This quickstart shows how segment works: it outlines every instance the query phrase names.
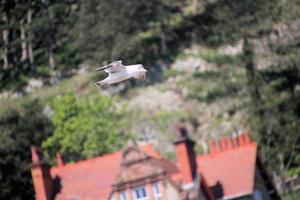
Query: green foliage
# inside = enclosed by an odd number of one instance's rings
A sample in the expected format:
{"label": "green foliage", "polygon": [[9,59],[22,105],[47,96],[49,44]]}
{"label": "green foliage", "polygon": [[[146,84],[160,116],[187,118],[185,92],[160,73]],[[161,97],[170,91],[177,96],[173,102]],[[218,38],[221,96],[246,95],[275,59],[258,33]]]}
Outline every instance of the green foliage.
{"label": "green foliage", "polygon": [[250,43],[247,39],[245,42],[245,60],[249,90],[251,98],[249,113],[249,120],[253,129],[257,134],[257,138],[261,146],[261,153],[263,158],[267,163],[269,168],[278,173],[283,179],[287,174],[291,175],[299,173],[300,138],[299,134],[300,128],[300,118],[299,113],[300,103],[299,99],[300,95],[299,89],[297,88],[300,82],[300,75],[299,42],[294,42],[288,45],[284,45],[278,44],[275,52],[280,55],[280,61],[274,65],[262,70],[257,70],[254,65],[252,48]]}
{"label": "green foliage", "polygon": [[226,64],[231,65],[235,65],[240,63],[240,58],[239,56],[235,56],[227,55],[220,54],[214,51],[203,51],[205,52],[200,52],[200,57],[206,60],[206,61],[214,63],[218,65],[219,66],[225,65]]}
{"label": "green foliage", "polygon": [[40,146],[41,142],[52,132],[52,123],[43,113],[43,108],[37,100],[33,100],[21,106],[18,110],[10,108],[0,113],[0,157],[0,199],[34,199],[33,193],[32,180],[30,170],[31,157],[30,146],[35,145]]}
{"label": "green foliage", "polygon": [[[75,54],[74,48],[70,48],[70,35],[69,30],[74,22],[73,10],[71,8],[77,0],[71,0],[65,1],[61,0],[43,1],[33,0],[29,1],[3,0],[0,6],[0,11],[3,21],[0,25],[0,30],[2,35],[7,35],[0,47],[1,53],[6,59],[1,60],[0,75],[0,79],[1,83],[0,90],[5,89],[20,91],[31,77],[49,77],[54,70],[63,72],[67,69],[73,68],[78,64],[78,60]],[[53,58],[54,63],[49,62]]]}
{"label": "green foliage", "polygon": [[57,98],[53,104],[54,111],[53,122],[55,129],[54,133],[43,143],[43,147],[53,158],[56,151],[60,151],[66,155],[66,159],[70,161],[102,155],[102,154],[112,152],[120,148],[127,140],[130,136],[125,130],[126,125],[124,119],[125,115],[125,111],[123,107],[116,107],[116,100],[109,97],[103,96],[89,96],[88,98],[78,99],[72,94],[68,94]]}
{"label": "green foliage", "polygon": [[293,193],[289,192],[291,193],[286,193],[282,195],[282,199],[285,200],[298,200],[300,195],[300,194],[299,190],[297,193],[297,191]]}
{"label": "green foliage", "polygon": [[[219,45],[225,43],[230,43],[242,38],[245,35],[257,35],[269,31],[273,24],[283,18],[284,10],[285,11],[289,8],[290,2],[286,4],[282,3],[284,1],[276,0],[246,0],[242,1],[238,0],[218,0],[208,4],[203,12],[193,18],[195,26],[195,30],[198,35],[197,41],[212,45]],[[289,13],[293,11],[293,9],[289,9]]]}
{"label": "green foliage", "polygon": [[[115,0],[109,2],[103,1],[87,0],[89,1],[81,1],[79,5],[80,6],[78,14],[78,22],[74,28],[74,38],[76,38],[74,43],[80,55],[83,60],[90,59],[98,62],[109,61],[124,58],[128,59],[129,58],[134,59],[129,55],[137,56],[139,39],[138,34],[149,29],[149,23],[156,19],[157,7],[161,5],[161,4],[155,1],[147,1],[133,0],[129,1]],[[116,6],[118,8],[117,13],[111,11],[116,9]]]}
{"label": "green foliage", "polygon": [[242,71],[232,67],[227,67],[221,69],[217,71],[197,72],[194,73],[193,76],[195,79],[195,81],[189,81],[185,83],[185,86],[189,88],[189,95],[188,93],[189,98],[196,99],[202,102],[211,103],[223,98],[234,97],[238,97],[242,95],[244,91],[244,84],[245,86],[244,78],[245,74]]}
{"label": "green foliage", "polygon": [[207,48],[201,47],[198,51],[194,52],[181,52],[178,56],[179,58],[190,57],[201,58],[207,61],[207,62],[214,63],[219,66],[226,65],[237,65],[241,63],[242,61],[241,56],[239,55],[228,55],[220,53],[215,49],[211,48]]}
{"label": "green foliage", "polygon": [[179,75],[184,73],[184,72],[176,70],[177,69],[173,69],[169,68],[171,69],[165,69],[163,72],[163,78],[165,79]]}
{"label": "green foliage", "polygon": [[150,119],[151,122],[155,124],[155,128],[156,127],[163,132],[167,131],[168,127],[169,129],[171,125],[178,121],[182,121],[182,120],[186,119],[186,114],[181,112],[156,112]]}

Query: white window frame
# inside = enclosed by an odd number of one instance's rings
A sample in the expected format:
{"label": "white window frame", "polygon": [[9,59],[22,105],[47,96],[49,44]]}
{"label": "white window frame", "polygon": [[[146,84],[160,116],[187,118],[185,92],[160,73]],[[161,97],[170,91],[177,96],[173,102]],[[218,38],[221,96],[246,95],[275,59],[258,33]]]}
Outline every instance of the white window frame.
{"label": "white window frame", "polygon": [[162,194],[160,188],[161,190],[159,182],[156,182],[152,184],[152,191],[153,189],[154,199],[157,200],[161,200]]}
{"label": "white window frame", "polygon": [[[148,200],[149,199],[149,195],[148,197],[146,186],[140,186],[135,188],[134,188],[132,192],[133,192],[133,196],[134,200]],[[145,197],[142,197],[138,198],[137,195],[136,191],[140,189],[144,189],[145,193]]]}
{"label": "white window frame", "polygon": [[126,191],[124,190],[122,191],[120,191],[119,194],[119,199],[122,200],[127,200],[126,195]]}

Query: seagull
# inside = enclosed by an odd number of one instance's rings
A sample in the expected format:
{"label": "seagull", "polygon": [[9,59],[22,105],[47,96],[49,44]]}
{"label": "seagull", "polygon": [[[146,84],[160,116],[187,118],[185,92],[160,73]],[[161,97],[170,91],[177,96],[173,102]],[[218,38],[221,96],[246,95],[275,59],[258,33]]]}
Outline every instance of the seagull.
{"label": "seagull", "polygon": [[108,72],[108,77],[102,80],[95,83],[96,88],[97,87],[106,88],[109,87],[107,86],[113,84],[130,79],[130,78],[134,78],[138,80],[145,80],[146,78],[146,72],[148,72],[144,67],[142,64],[138,64],[125,66],[123,65],[121,60],[119,60],[111,63],[105,66],[97,68],[96,71],[99,71],[104,70],[107,74]]}

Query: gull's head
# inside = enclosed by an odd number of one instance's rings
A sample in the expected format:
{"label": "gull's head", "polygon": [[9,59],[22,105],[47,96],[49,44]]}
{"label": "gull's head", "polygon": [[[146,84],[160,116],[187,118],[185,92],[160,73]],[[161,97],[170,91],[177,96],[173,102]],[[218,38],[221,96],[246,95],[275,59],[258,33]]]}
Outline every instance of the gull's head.
{"label": "gull's head", "polygon": [[111,65],[122,64],[122,60],[118,60],[113,62],[112,61]]}

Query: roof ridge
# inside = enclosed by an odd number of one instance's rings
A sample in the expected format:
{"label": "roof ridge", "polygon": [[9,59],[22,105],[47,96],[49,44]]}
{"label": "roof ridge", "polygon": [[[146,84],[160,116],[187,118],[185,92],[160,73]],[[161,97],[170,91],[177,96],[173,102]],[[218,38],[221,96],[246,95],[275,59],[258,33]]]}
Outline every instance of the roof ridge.
{"label": "roof ridge", "polygon": [[251,147],[256,146],[258,145],[254,142],[248,144],[247,145],[235,147],[235,148],[228,149],[220,151],[211,152],[204,154],[200,154],[196,155],[197,159],[202,158],[200,159],[204,158],[208,158],[207,157],[211,158],[211,156],[215,156],[224,154],[234,152],[232,151],[242,150],[240,149]]}
{"label": "roof ridge", "polygon": [[[51,170],[55,170],[54,171],[68,168],[80,165],[89,163],[94,162],[99,159],[103,159],[107,157],[114,156],[115,156],[118,154],[120,154],[120,157],[123,150],[121,149],[114,152],[105,154],[98,156],[83,160],[75,161],[77,162],[66,163],[65,165],[61,166],[53,166],[52,165]],[[139,145],[141,148],[147,155],[151,156],[153,155],[149,155],[149,152],[145,151],[146,148],[150,146],[152,146],[152,144],[148,143],[150,144],[145,144]],[[157,153],[156,151],[155,153]]]}
{"label": "roof ridge", "polygon": [[84,160],[80,160],[75,162],[67,163],[65,165],[61,166],[53,166],[52,165],[51,170],[63,169],[68,168],[75,166],[77,167],[79,165],[93,162],[101,158],[102,159],[106,157],[113,156],[118,154],[121,153],[120,149],[119,151],[114,152],[94,157]]}

